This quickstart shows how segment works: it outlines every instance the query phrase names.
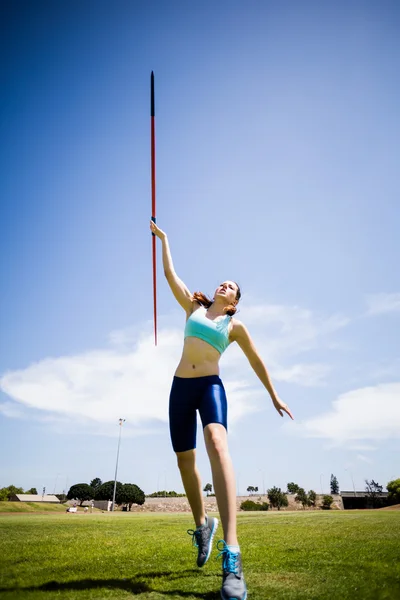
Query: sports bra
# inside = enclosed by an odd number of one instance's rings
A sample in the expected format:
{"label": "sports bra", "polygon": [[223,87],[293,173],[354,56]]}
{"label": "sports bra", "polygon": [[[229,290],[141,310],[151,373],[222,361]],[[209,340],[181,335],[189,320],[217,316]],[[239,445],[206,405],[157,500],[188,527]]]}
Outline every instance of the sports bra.
{"label": "sports bra", "polygon": [[206,313],[207,309],[202,306],[191,314],[186,323],[184,334],[184,338],[189,337],[195,337],[203,340],[211,345],[221,354],[225,351],[229,344],[229,324],[232,316],[227,315],[214,321],[207,318]]}

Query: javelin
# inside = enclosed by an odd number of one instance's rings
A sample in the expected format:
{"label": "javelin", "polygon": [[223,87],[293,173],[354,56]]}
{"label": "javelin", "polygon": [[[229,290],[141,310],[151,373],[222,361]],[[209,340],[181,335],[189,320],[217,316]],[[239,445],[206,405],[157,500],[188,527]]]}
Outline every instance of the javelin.
{"label": "javelin", "polygon": [[[151,132],[151,171],[152,193],[151,219],[155,224],[156,220],[156,200],[155,177],[155,113],[154,90],[154,74],[152,70],[151,75]],[[157,345],[157,307],[156,284],[156,239],[155,234],[152,234],[152,253],[153,275],[153,292],[154,314],[154,333],[155,345]]]}

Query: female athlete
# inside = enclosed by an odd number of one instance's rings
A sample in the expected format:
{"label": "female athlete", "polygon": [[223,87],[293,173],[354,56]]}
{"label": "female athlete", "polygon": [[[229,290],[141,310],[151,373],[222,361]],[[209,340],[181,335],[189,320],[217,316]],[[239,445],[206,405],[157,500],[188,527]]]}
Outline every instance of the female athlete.
{"label": "female athlete", "polygon": [[217,518],[206,515],[199,472],[196,466],[196,423],[198,410],[202,421],[205,444],[211,467],[214,488],[223,529],[224,539],[218,542],[217,547],[221,552],[223,577],[221,593],[222,600],[246,600],[247,590],[243,574],[242,562],[236,527],[236,489],[234,472],[227,441],[227,402],[224,388],[219,375],[219,359],[226,348],[233,342],[237,342],[249,361],[251,366],[268,392],[276,409],[282,417],[284,411],[293,419],[290,409],[279,398],[272,384],[266,368],[255,347],[245,326],[233,316],[241,294],[238,284],[232,281],[225,281],[216,290],[212,301],[200,292],[192,294],[175,272],[171,256],[167,235],[151,220],[149,229],[161,240],[164,273],[173,294],[186,313],[183,354],[174,375],[169,404],[170,433],[183,484],[194,518],[196,530],[189,530],[198,549],[197,566],[202,567],[211,555],[212,543],[218,524]]}

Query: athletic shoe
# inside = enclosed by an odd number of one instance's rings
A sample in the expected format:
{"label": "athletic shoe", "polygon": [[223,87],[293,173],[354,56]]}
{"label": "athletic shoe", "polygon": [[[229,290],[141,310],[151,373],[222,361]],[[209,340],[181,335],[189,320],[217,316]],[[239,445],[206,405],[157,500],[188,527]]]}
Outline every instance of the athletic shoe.
{"label": "athletic shoe", "polygon": [[240,552],[235,553],[230,551],[227,544],[224,540],[220,540],[217,544],[217,547],[220,552],[217,557],[222,556],[223,581],[221,591],[221,596],[222,600],[246,600],[247,596],[247,590],[243,574],[241,554]]}
{"label": "athletic shoe", "polygon": [[188,530],[187,533],[192,536],[193,544],[198,549],[197,566],[202,567],[207,561],[211,553],[213,539],[218,526],[218,519],[214,517],[210,517],[206,516],[206,523],[195,530]]}

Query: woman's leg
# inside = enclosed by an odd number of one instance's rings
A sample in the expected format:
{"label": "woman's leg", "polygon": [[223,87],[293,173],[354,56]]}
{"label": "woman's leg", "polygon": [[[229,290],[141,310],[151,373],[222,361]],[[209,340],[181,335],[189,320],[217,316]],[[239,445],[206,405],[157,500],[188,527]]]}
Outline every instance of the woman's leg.
{"label": "woman's leg", "polygon": [[205,522],[205,512],[204,501],[201,486],[201,479],[195,461],[196,451],[194,449],[182,452],[176,452],[178,465],[180,472],[183,484],[192,512],[195,522],[197,528]]}
{"label": "woman's leg", "polygon": [[234,471],[228,448],[227,437],[227,432],[224,426],[218,423],[210,423],[204,429],[204,433],[205,443],[211,466],[215,492],[224,532],[224,539],[226,544],[235,546],[238,545],[236,523],[236,489]]}

